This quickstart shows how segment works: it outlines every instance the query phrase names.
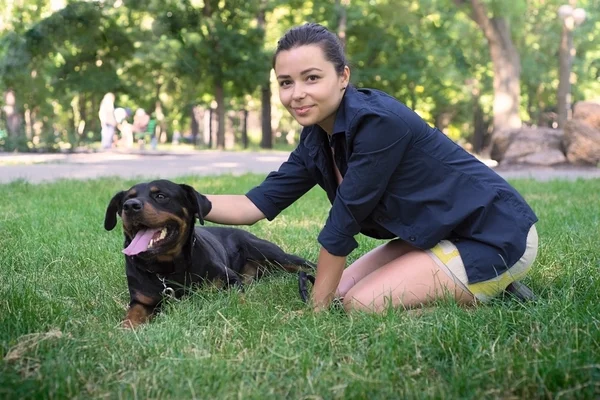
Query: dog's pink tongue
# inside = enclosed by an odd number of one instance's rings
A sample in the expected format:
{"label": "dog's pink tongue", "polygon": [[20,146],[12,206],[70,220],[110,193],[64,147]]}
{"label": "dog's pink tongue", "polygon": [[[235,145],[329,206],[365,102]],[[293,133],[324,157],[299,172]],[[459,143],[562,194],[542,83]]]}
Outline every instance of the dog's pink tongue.
{"label": "dog's pink tongue", "polygon": [[159,229],[149,229],[145,230],[140,230],[131,242],[129,246],[122,251],[125,255],[131,256],[136,255],[146,250],[147,250],[150,241],[155,233],[159,231]]}

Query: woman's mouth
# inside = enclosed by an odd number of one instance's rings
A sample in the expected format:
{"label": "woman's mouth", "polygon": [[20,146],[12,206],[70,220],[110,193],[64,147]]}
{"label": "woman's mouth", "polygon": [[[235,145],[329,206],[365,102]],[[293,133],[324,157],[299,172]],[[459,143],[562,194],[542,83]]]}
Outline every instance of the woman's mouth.
{"label": "woman's mouth", "polygon": [[304,106],[302,107],[294,107],[293,109],[296,114],[296,115],[301,116],[306,115],[310,110],[314,106]]}

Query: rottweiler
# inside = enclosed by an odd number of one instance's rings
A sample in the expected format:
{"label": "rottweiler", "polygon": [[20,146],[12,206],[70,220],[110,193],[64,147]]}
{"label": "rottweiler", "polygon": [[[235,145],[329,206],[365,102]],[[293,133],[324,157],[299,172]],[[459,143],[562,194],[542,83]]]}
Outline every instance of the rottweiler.
{"label": "rottweiler", "polygon": [[212,208],[210,201],[191,186],[164,180],[157,180],[138,184],[125,191],[118,192],[110,201],[106,210],[104,228],[110,231],[117,225],[117,214],[122,218],[127,281],[131,300],[122,326],[132,328],[149,320],[158,310],[165,297],[179,298],[196,285],[209,281],[220,287],[236,286],[240,288],[251,281],[277,269],[295,273],[314,269],[314,264],[298,256],[284,252],[281,248],[242,229],[227,227],[195,227],[196,217],[203,226],[205,217]]}

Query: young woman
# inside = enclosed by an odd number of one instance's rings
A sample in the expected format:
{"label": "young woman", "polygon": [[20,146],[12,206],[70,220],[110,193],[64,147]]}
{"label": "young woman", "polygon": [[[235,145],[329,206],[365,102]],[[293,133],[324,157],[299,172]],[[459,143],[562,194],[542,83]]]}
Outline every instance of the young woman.
{"label": "young woman", "polygon": [[[268,175],[264,182],[244,195],[209,195],[213,208],[205,219],[222,224],[252,224],[264,218],[271,220],[317,184],[325,190],[332,205],[318,240],[321,246],[312,296],[313,307],[318,310],[328,307],[335,296],[341,297],[346,310],[382,311],[387,305],[406,307],[420,306],[449,295],[462,304],[472,303],[476,299],[484,301],[503,292],[506,287],[526,274],[537,255],[536,215],[521,196],[507,182],[397,100],[380,91],[355,88],[349,85],[350,72],[340,43],[334,34],[318,24],[306,24],[289,30],[280,40],[272,62],[279,85],[280,101],[303,128],[299,144],[279,170]],[[354,237],[359,233],[389,241],[361,257],[346,269],[346,257],[358,246]]]}

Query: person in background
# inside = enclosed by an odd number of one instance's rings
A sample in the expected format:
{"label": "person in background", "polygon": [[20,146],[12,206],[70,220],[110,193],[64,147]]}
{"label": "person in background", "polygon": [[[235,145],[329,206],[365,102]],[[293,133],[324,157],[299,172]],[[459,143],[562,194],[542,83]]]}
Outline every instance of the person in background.
{"label": "person in background", "polygon": [[131,110],[127,108],[118,107],[115,111],[115,117],[117,124],[117,128],[119,129],[121,136],[119,143],[122,147],[129,149],[133,147],[133,139],[132,124],[129,123],[128,119],[131,115]]}
{"label": "person in background", "polygon": [[117,125],[117,122],[114,115],[115,111],[114,105],[115,99],[115,95],[109,91],[104,96],[101,102],[99,110],[99,117],[101,125],[101,149],[109,149],[112,147],[115,134],[115,129]]}
{"label": "person in background", "polygon": [[[270,173],[262,183],[244,195],[207,195],[213,207],[204,219],[221,224],[249,225],[265,218],[272,220],[314,186],[319,185],[327,194],[331,207],[317,240],[320,246],[315,283],[312,294],[312,307],[318,311],[328,308],[335,296],[342,300],[345,309],[380,312],[389,306],[407,308],[424,306],[449,296],[461,304],[486,301],[500,294],[528,273],[537,254],[538,238],[535,225],[537,217],[525,200],[510,184],[398,100],[383,92],[371,89],[357,89],[350,84],[350,72],[343,49],[336,35],[320,25],[310,23],[291,29],[279,41],[272,61],[279,88],[279,97],[282,104],[303,128],[298,146],[276,172]],[[358,245],[355,237],[358,233],[388,242],[363,255],[346,268],[347,257]]]}
{"label": "person in background", "polygon": [[138,108],[135,112],[133,119],[132,129],[134,137],[138,144],[140,149],[143,150],[145,146],[145,140],[147,133],[148,126],[150,121],[150,117],[143,108]]}

